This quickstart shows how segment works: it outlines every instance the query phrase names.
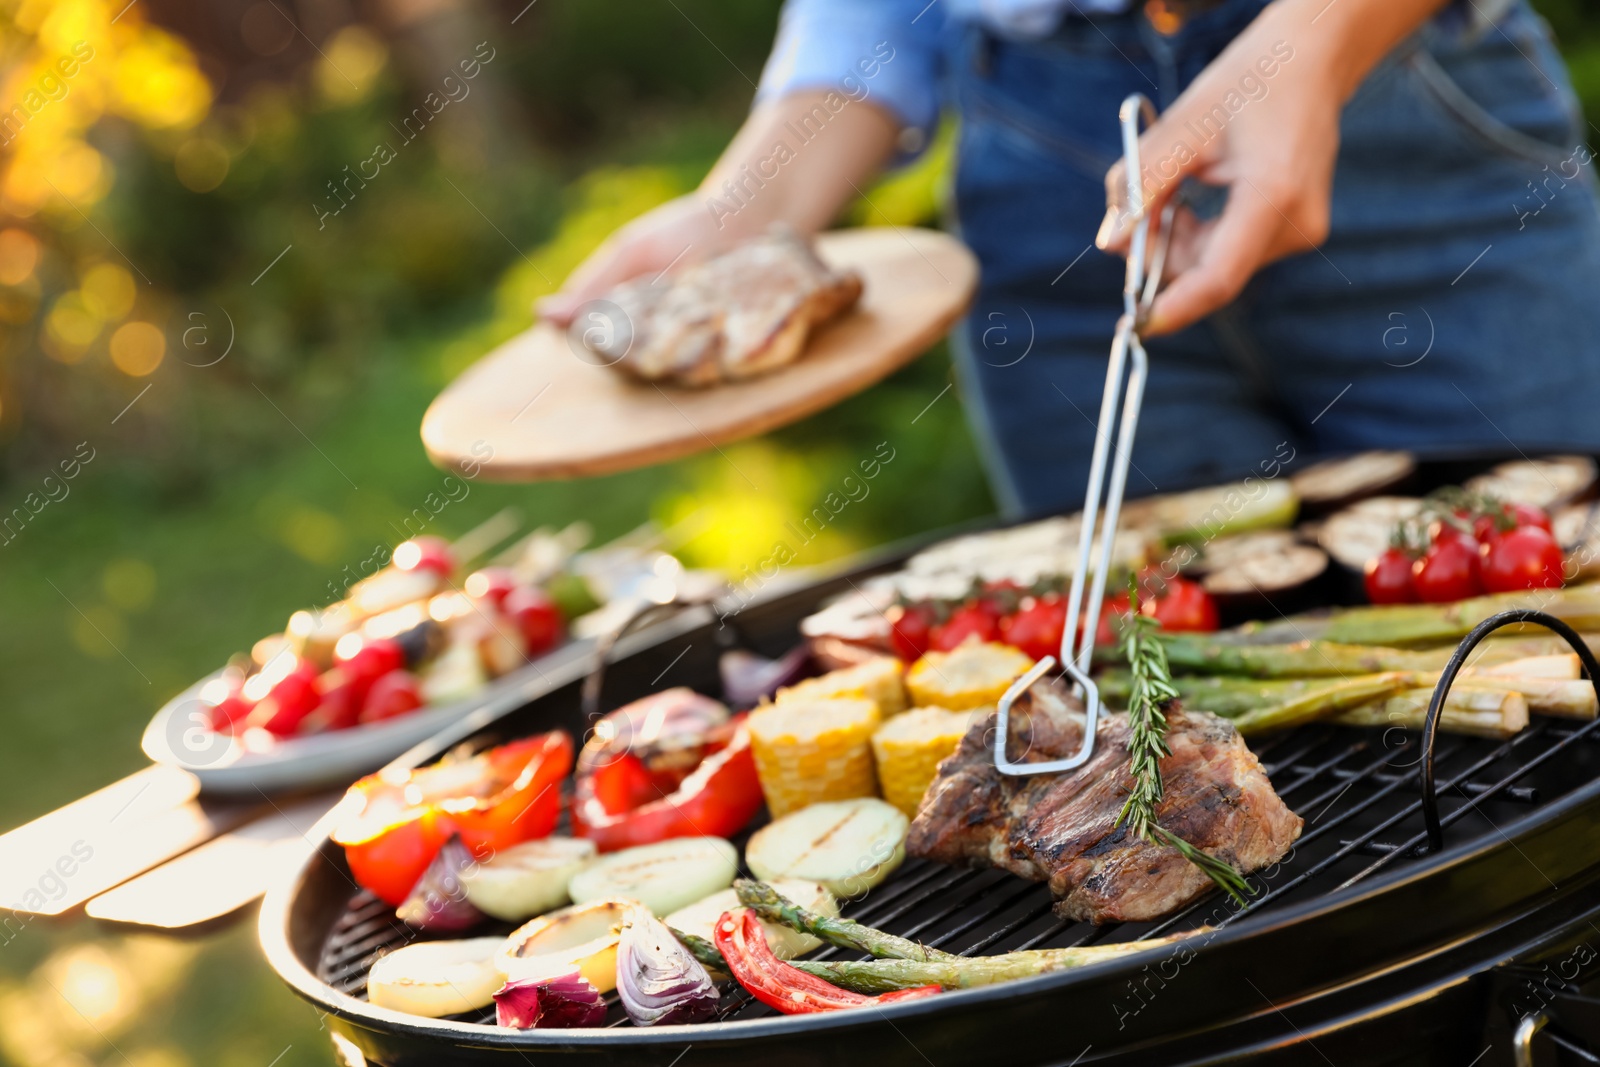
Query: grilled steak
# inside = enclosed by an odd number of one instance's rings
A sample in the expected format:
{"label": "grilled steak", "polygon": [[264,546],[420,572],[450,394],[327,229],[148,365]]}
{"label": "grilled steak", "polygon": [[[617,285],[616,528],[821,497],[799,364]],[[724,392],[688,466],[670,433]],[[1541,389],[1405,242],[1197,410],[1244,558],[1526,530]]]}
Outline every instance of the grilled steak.
{"label": "grilled steak", "polygon": [[[1131,785],[1128,752],[1129,724],[1125,715],[1102,715],[1094,753],[1088,763],[1072,772],[1020,777],[999,774],[993,763],[994,713],[974,725],[951,756],[942,762],[910,829],[907,852],[953,865],[999,867],[1031,880],[1048,881],[1058,916],[1095,922],[1151,920],[1173,912],[1203,895],[1213,886],[1208,877],[1169,846],[1151,845],[1116,823]],[[1159,824],[1200,849],[1247,873],[1281,860],[1300,833],[1303,822],[1277,797],[1260,765],[1231,724],[1206,712],[1183,712],[1174,704],[1168,714],[1168,744],[1173,754],[1161,761],[1164,795],[1158,810]],[[1081,744],[1084,720],[1080,708],[1057,689],[1040,684],[1012,708],[1009,751],[1015,761],[1042,762],[1075,754]]]}
{"label": "grilled steak", "polygon": [[593,329],[589,315],[580,314],[571,328],[574,339],[632,376],[698,387],[755,376],[799,358],[811,330],[853,306],[863,288],[857,274],[833,272],[798,235],[783,227],[775,230],[708,261],[691,266],[671,279],[640,279],[621,285],[606,297],[622,311],[621,322],[607,322],[611,329]]}

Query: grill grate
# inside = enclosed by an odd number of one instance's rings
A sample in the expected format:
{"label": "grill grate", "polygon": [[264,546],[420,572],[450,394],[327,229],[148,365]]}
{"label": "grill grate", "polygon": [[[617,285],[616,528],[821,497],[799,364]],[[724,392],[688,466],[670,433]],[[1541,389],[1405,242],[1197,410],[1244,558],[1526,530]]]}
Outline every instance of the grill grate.
{"label": "grill grate", "polygon": [[[1253,744],[1277,792],[1307,823],[1291,854],[1282,863],[1250,877],[1255,894],[1242,908],[1216,893],[1157,923],[1092,925],[1055,918],[1048,889],[997,870],[954,869],[923,860],[909,859],[888,881],[861,898],[842,902],[847,917],[963,955],[1146,939],[1210,924],[1216,927],[1242,921],[1273,907],[1327,893],[1402,862],[1419,863],[1426,840],[1419,796],[1420,747],[1415,731],[1362,730],[1313,723]],[[1586,743],[1600,738],[1600,720],[1576,726],[1537,716],[1527,729],[1503,742],[1445,736],[1435,752],[1441,819],[1453,843],[1497,832],[1499,825],[1600,775],[1600,748]],[[318,978],[337,990],[364,999],[368,968],[384,953],[424,937],[395,919],[392,910],[363,889],[354,891],[326,938],[317,967]],[[752,1019],[773,1013],[736,986],[724,994],[717,1020]],[[613,992],[606,1025],[628,1025]],[[492,1009],[460,1017],[460,1021],[493,1025]],[[841,950],[826,945],[807,958],[826,959],[842,955]],[[484,934],[512,928],[504,923]]]}

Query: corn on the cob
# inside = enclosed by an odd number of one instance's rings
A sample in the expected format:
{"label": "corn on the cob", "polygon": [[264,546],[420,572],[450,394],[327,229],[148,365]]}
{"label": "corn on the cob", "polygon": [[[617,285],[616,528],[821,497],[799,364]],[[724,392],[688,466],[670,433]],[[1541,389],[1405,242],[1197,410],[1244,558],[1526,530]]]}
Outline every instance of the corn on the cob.
{"label": "corn on the cob", "polygon": [[953,753],[974,719],[987,713],[987,708],[959,712],[929,706],[917,708],[886,722],[872,735],[872,746],[883,797],[910,817],[915,818],[922,797],[936,773],[939,762]]}
{"label": "corn on the cob", "polygon": [[904,664],[896,657],[882,656],[872,658],[854,666],[833,671],[818,677],[804,680],[793,686],[779,689],[775,697],[777,703],[845,698],[860,698],[872,700],[877,706],[880,714],[886,718],[900,714],[908,706],[904,682]]}
{"label": "corn on the cob", "polygon": [[947,653],[929,652],[919,659],[908,672],[906,682],[913,706],[936,706],[951,710],[966,710],[997,702],[1014,680],[1027,671],[1035,661],[1021,652],[1004,644],[971,642]]}
{"label": "corn on the cob", "polygon": [[817,802],[877,795],[870,737],[882,721],[874,701],[863,699],[835,699],[814,701],[791,701],[765,706],[752,713],[747,721],[758,775],[772,815],[776,817]]}

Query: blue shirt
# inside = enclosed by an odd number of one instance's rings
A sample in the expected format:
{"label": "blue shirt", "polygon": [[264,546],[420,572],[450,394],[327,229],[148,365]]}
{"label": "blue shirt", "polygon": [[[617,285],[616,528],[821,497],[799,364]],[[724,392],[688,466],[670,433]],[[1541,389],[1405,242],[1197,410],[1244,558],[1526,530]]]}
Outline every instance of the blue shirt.
{"label": "blue shirt", "polygon": [[[979,21],[1002,37],[1039,38],[1050,35],[1066,16],[1119,13],[1132,6],[1132,0],[786,0],[774,49],[764,69],[757,95],[757,102],[800,89],[831,89],[857,100],[871,98],[897,116],[905,126],[900,147],[909,154],[925,146],[940,113],[939,73],[943,35],[951,24]],[[1496,23],[1513,5],[1513,0],[1455,0],[1440,18],[1482,28]]]}
{"label": "blue shirt", "polygon": [[1004,37],[1040,38],[1051,34],[1069,12],[1074,15],[1116,13],[1128,9],[1132,0],[786,0],[774,49],[764,69],[757,97],[758,102],[800,89],[834,89],[854,99],[870,98],[895,114],[907,128],[901,146],[911,152],[921,148],[936,123],[940,111],[939,74],[943,35],[950,23],[979,21]]}

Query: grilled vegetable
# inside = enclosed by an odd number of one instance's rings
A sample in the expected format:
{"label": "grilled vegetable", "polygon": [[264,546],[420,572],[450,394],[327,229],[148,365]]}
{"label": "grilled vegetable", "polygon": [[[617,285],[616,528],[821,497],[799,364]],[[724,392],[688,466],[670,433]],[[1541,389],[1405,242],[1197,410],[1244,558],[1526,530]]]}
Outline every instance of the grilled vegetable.
{"label": "grilled vegetable", "polygon": [[885,1004],[940,993],[937,983],[877,997],[870,997],[848,991],[779,960],[768,949],[760,922],[749,912],[723,915],[716,925],[714,943],[724,960],[728,972],[758,1000],[784,1014],[804,1014]]}
{"label": "grilled vegetable", "polygon": [[523,977],[544,975],[574,967],[603,994],[615,988],[617,950],[621,929],[634,902],[623,900],[596,900],[566,908],[532,920],[503,939],[497,939],[498,952],[494,956],[494,964],[508,981]]}
{"label": "grilled vegetable", "polygon": [[936,773],[938,763],[953,752],[975,717],[986,713],[987,709],[959,712],[928,706],[918,708],[889,720],[871,736],[879,783],[885,799],[910,817],[914,817],[923,795]]}
{"label": "grilled vegetable", "polygon": [[354,880],[394,906],[400,905],[446,841],[455,833],[475,856],[486,856],[499,849],[550,833],[560,812],[559,784],[572,763],[571,739],[563,732],[556,731],[495,748],[468,758],[449,760],[398,775],[380,772],[362,779],[351,787],[346,802],[355,810],[335,828],[331,839],[344,847]]}
{"label": "grilled vegetable", "polygon": [[750,908],[765,923],[782,927],[805,936],[809,940],[823,941],[838,947],[867,953],[875,957],[924,961],[958,958],[949,953],[880,931],[851,920],[838,917],[836,903],[832,912],[825,912],[784,895],[785,887],[795,884],[782,881],[767,882],[739,879],[732,891],[738,903]]}
{"label": "grilled vegetable", "polygon": [[1331,614],[1311,613],[1268,622],[1247,625],[1238,629],[1237,638],[1254,642],[1281,641],[1285,643],[1312,640],[1387,646],[1458,641],[1483,619],[1502,611],[1520,608],[1543,610],[1581,631],[1600,629],[1600,583],[1559,589],[1492,594],[1447,604],[1388,605],[1345,609]]}
{"label": "grilled vegetable", "polygon": [[617,992],[629,1019],[637,1026],[684,1024],[705,1021],[715,1012],[719,996],[707,971],[662,923],[642,908],[632,908],[623,927],[617,955]]}
{"label": "grilled vegetable", "polygon": [[1223,566],[1212,567],[1200,583],[1206,593],[1229,602],[1265,599],[1271,601],[1303,588],[1320,577],[1327,570],[1329,559],[1321,549],[1308,545],[1288,544],[1271,551],[1242,556]]}
{"label": "grilled vegetable", "polygon": [[[1498,739],[1510,737],[1525,728],[1528,722],[1528,703],[1520,693],[1476,688],[1458,683],[1448,692],[1438,727],[1445,732]],[[1389,698],[1365,704],[1337,714],[1331,721],[1350,726],[1387,728],[1396,726],[1421,729],[1434,691],[1430,689],[1407,689]]]}
{"label": "grilled vegetable", "polygon": [[856,666],[830,672],[819,677],[808,679],[778,690],[775,699],[778,704],[839,698],[861,698],[873,701],[882,717],[894,716],[905,710],[907,705],[903,665],[896,657],[878,656]]}
{"label": "grilled vegetable", "polygon": [[660,692],[611,712],[596,724],[593,736],[579,755],[572,810],[575,834],[593,840],[603,853],[679,837],[732,835],[742,829],[760,808],[762,797],[746,727],[717,702],[681,687]]}
{"label": "grilled vegetable", "polygon": [[1548,510],[1580,497],[1596,480],[1596,463],[1589,456],[1553,456],[1534,460],[1522,460],[1503,463],[1466,482],[1464,487],[1469,491],[1508,502],[1528,504]]}
{"label": "grilled vegetable", "polygon": [[731,844],[719,838],[696,837],[671,839],[606,855],[574,876],[569,885],[570,894],[576,903],[608,899],[624,899],[638,902],[657,915],[665,915],[730,885],[737,871],[738,853]]}
{"label": "grilled vegetable", "polygon": [[433,1018],[475,1010],[491,1004],[502,977],[494,959],[503,942],[499,936],[474,939],[412,943],[383,956],[373,963],[368,976],[368,1001],[377,1006]]}
{"label": "grilled vegetable", "polygon": [[858,895],[883,881],[904,860],[904,844],[910,821],[896,808],[872,797],[816,804],[780,818],[753,834],[747,846],[745,860],[751,871],[764,880],[795,878],[820,883],[841,898]]}
{"label": "grilled vegetable", "polygon": [[1360,572],[1370,560],[1390,546],[1392,536],[1397,525],[1419,514],[1423,508],[1423,500],[1411,497],[1381,496],[1363,500],[1327,518],[1317,530],[1317,541],[1330,557],[1348,570]]}
{"label": "grilled vegetable", "polygon": [[574,967],[539,976],[529,976],[510,979],[494,995],[497,1025],[517,1029],[539,1028],[543,1029],[593,1027],[603,1025],[606,1009],[602,993]]}
{"label": "grilled vegetable", "polygon": [[797,961],[790,966],[831,983],[864,994],[882,994],[928,987],[952,989],[990,985],[1089,965],[1170,945],[1177,937],[1071,948],[1021,951],[995,956],[961,957],[923,962],[899,959],[878,959],[862,961]]}
{"label": "grilled vegetable", "polygon": [[551,836],[514,845],[498,852],[491,858],[462,871],[461,883],[472,905],[495,918],[519,922],[568,902],[568,885],[573,876],[595,861],[596,849],[591,841],[563,836]]}
{"label": "grilled vegetable", "polygon": [[[716,923],[724,913],[738,911],[742,905],[738,887],[722,890],[674,912],[664,920],[674,930],[698,936],[708,941],[712,938]],[[810,914],[827,917],[838,917],[839,902],[830,891],[819,883],[792,879],[777,879],[772,884],[771,889],[793,899]],[[769,947],[779,959],[792,959],[816,948],[822,942],[812,934],[762,916]],[[766,883],[747,883],[764,887]]]}
{"label": "grilled vegetable", "polygon": [[454,932],[468,929],[484,920],[484,913],[469,900],[463,882],[466,873],[477,866],[473,856],[457,837],[452,837],[440,849],[405,901],[397,909],[397,917],[414,928],[433,931]]}
{"label": "grilled vegetable", "polygon": [[719,656],[718,665],[724,698],[734,707],[746,708],[751,707],[771,697],[778,689],[799,679],[810,658],[809,650],[803,645],[799,645],[779,659],[769,659],[741,649],[730,649]]}
{"label": "grilled vegetable", "polygon": [[760,784],[772,814],[778,817],[815,802],[873,795],[877,792],[869,738],[881,721],[876,705],[868,699],[837,699],[811,702],[796,701],[762,707],[749,716],[747,723]]}
{"label": "grilled vegetable", "polygon": [[1328,460],[1309,466],[1290,477],[1290,482],[1299,497],[1303,510],[1321,512],[1342,506],[1357,499],[1392,490],[1408,479],[1416,470],[1416,459],[1409,453],[1401,451],[1370,451],[1346,457]]}
{"label": "grilled vegetable", "polygon": [[[992,984],[1096,963],[1126,955],[1166,947],[1207,929],[1160,939],[1060,949],[1022,951],[987,957],[963,957],[945,953],[851,921],[832,919],[806,911],[775,892],[771,886],[741,880],[736,887],[742,900],[758,915],[766,915],[793,928],[810,932],[839,947],[871,953],[876,959],[851,963],[800,961],[792,965],[797,969],[861,993],[879,993],[931,984],[951,989]],[[708,945],[692,935],[684,935],[685,942],[702,962],[715,966],[717,946]]]}
{"label": "grilled vegetable", "polygon": [[948,653],[930,652],[917,661],[907,673],[907,686],[914,706],[935,706],[953,710],[968,710],[997,702],[1015,679],[1032,667],[1034,661],[1016,649],[996,643],[971,643]]}
{"label": "grilled vegetable", "polygon": [[1146,498],[1125,503],[1122,510],[1121,528],[1143,527],[1157,531],[1167,543],[1204,542],[1226,535],[1289,525],[1297,514],[1299,502],[1294,490],[1286,479],[1248,481]]}
{"label": "grilled vegetable", "polygon": [[446,704],[469,699],[478,693],[489,680],[476,641],[457,641],[449,645],[444,652],[421,669],[421,693],[428,704]]}
{"label": "grilled vegetable", "polygon": [[[1367,645],[1344,644],[1325,640],[1305,640],[1289,644],[1247,643],[1192,635],[1160,635],[1173,668],[1205,674],[1240,675],[1263,678],[1341,676],[1395,670],[1439,671],[1445,666],[1454,651],[1454,646],[1419,650]],[[1482,666],[1533,656],[1559,653],[1568,647],[1562,639],[1552,636],[1535,636],[1532,629],[1520,636],[1490,637],[1473,653],[1473,665]],[[1590,646],[1600,652],[1600,633],[1584,635]]]}

